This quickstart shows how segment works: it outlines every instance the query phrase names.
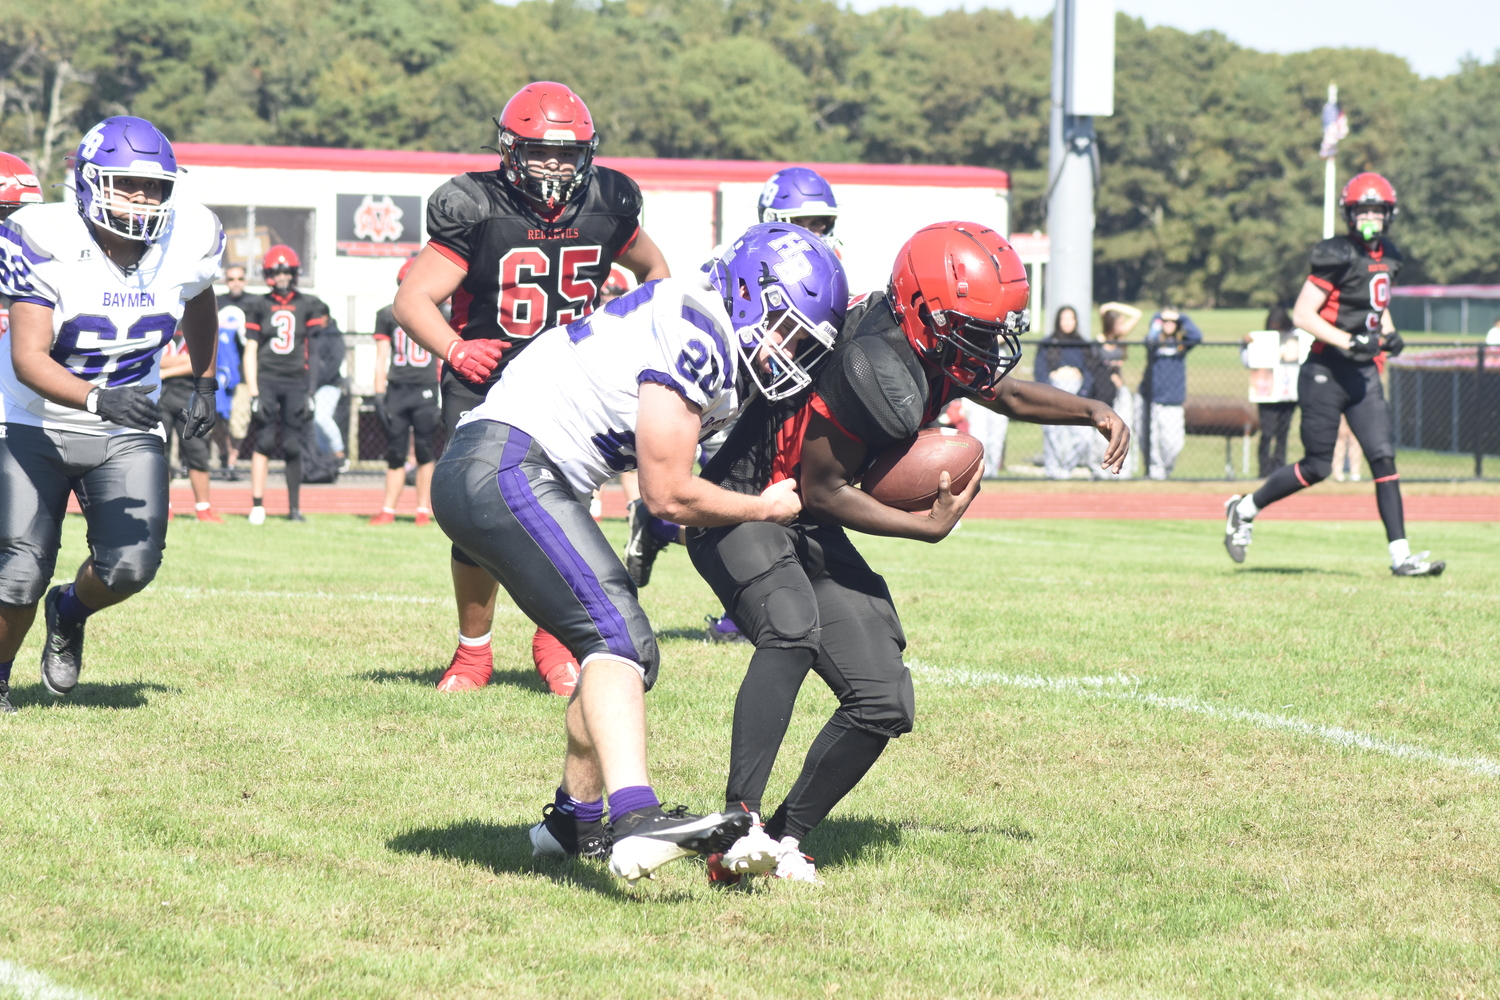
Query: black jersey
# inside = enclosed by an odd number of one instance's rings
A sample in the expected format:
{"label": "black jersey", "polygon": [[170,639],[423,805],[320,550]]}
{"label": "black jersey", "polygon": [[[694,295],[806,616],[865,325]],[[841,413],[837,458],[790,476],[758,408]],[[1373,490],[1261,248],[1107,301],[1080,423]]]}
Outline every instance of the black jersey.
{"label": "black jersey", "polygon": [[521,195],[503,181],[499,171],[465,173],[444,184],[428,200],[427,221],[430,244],[468,272],[453,300],[451,326],[462,339],[499,339],[513,343],[490,380],[498,380],[504,364],[541,331],[588,315],[616,257],[631,245],[639,231],[642,195],[632,179],[610,168],[596,167],[586,187],[552,223],[544,221]]}
{"label": "black jersey", "polygon": [[921,364],[888,306],[884,293],[873,293],[850,308],[836,347],[818,373],[813,389],[773,404],[759,396],[744,408],[724,445],[703,470],[702,476],[727,489],[742,493],[759,493],[769,484],[785,478],[800,478],[801,449],[811,413],[815,412],[834,423],[843,433],[867,446],[867,464],[889,446],[907,439],[932,420],[952,398],[952,383]]}
{"label": "black jersey", "polygon": [[[1362,241],[1348,236],[1339,236],[1318,243],[1312,251],[1310,280],[1329,295],[1318,315],[1331,324],[1347,333],[1378,332],[1381,328],[1382,315],[1390,303],[1392,286],[1404,260],[1392,242],[1381,237],[1372,249]],[[1311,349],[1322,354],[1329,346],[1318,340]]]}
{"label": "black jersey", "polygon": [[437,381],[438,368],[433,355],[410,338],[395,321],[391,305],[379,310],[376,317],[374,336],[376,340],[388,340],[392,346],[387,375],[388,382],[396,384],[412,384],[431,385]]}
{"label": "black jersey", "polygon": [[329,309],[321,299],[293,288],[284,293],[273,291],[262,298],[265,315],[257,325],[258,329],[252,328],[247,318],[247,335],[258,342],[257,369],[259,376],[283,379],[305,378],[308,370],[309,338],[329,322]]}

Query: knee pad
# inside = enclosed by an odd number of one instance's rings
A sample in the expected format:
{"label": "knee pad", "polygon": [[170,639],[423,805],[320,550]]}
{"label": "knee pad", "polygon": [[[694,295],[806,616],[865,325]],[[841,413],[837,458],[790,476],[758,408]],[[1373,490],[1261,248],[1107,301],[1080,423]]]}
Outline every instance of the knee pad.
{"label": "knee pad", "polygon": [[839,709],[855,727],[879,736],[894,738],[911,731],[914,725],[915,707],[914,691],[910,671],[903,666],[899,674],[882,683],[864,685],[845,700]]}
{"label": "knee pad", "polygon": [[1397,468],[1393,458],[1385,457],[1368,459],[1372,478],[1378,481],[1391,479],[1397,475]]}
{"label": "knee pad", "polygon": [[418,465],[425,465],[435,461],[435,456],[431,436],[415,432],[413,436],[415,454]]}
{"label": "knee pad", "polygon": [[190,470],[204,472],[209,471],[210,448],[208,438],[200,437],[189,439],[183,436],[180,440],[180,456],[184,463]]}
{"label": "knee pad", "polygon": [[747,637],[758,646],[771,645],[786,648],[817,648],[818,619],[816,598],[804,572],[795,564],[778,564],[767,573],[741,589],[730,611],[734,620],[745,629]]}
{"label": "knee pad", "polygon": [[260,425],[256,431],[254,451],[267,456],[274,450],[276,442],[277,425],[273,422]]}
{"label": "knee pad", "polygon": [[1295,464],[1299,476],[1306,485],[1310,486],[1327,478],[1332,473],[1332,464],[1329,459],[1321,457],[1305,457]]}
{"label": "knee pad", "polygon": [[152,582],[162,561],[162,551],[146,542],[115,550],[101,550],[94,555],[93,562],[94,573],[107,589],[116,594],[131,596],[137,594]]}
{"label": "knee pad", "polygon": [[289,462],[301,458],[301,448],[300,433],[289,430],[283,434],[282,449],[284,459]]}
{"label": "knee pad", "polygon": [[389,469],[400,469],[404,467],[406,456],[404,434],[403,439],[399,440],[393,436],[388,439],[386,457]]}

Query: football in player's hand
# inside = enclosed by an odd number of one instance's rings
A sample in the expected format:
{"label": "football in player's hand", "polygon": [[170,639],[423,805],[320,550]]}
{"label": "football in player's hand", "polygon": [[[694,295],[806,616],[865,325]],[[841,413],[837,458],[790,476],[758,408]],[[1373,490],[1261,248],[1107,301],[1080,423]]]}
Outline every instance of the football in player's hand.
{"label": "football in player's hand", "polygon": [[949,428],[926,428],[912,438],[892,446],[878,456],[864,476],[860,487],[884,505],[911,512],[931,510],[938,498],[940,473],[949,472],[951,493],[960,493],[983,467],[983,446],[976,438]]}

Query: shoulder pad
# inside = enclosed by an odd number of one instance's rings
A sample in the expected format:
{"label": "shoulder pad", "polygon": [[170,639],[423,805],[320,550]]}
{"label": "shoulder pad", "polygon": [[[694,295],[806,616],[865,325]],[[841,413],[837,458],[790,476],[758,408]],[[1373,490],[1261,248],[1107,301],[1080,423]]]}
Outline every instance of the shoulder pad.
{"label": "shoulder pad", "polygon": [[873,450],[881,450],[918,432],[927,402],[927,382],[922,366],[884,303],[884,297],[871,296],[871,305],[858,316],[851,314],[846,323],[847,333],[819,377],[816,389],[837,421]]}
{"label": "shoulder pad", "polygon": [[1394,243],[1388,239],[1383,238],[1382,241],[1384,256],[1398,262],[1404,261],[1404,257]]}
{"label": "shoulder pad", "polygon": [[471,172],[456,176],[437,189],[428,199],[429,212],[438,212],[455,222],[471,224],[479,222],[493,214],[489,206],[490,199],[485,194],[483,178],[486,174]]}
{"label": "shoulder pad", "polygon": [[642,194],[637,183],[626,174],[608,167],[595,166],[592,183],[597,186],[599,199],[608,209],[620,211],[627,214],[638,215],[643,202]]}
{"label": "shoulder pad", "polygon": [[1313,267],[1344,264],[1354,261],[1359,255],[1359,251],[1347,237],[1338,236],[1322,241],[1315,245],[1311,254],[1311,263]]}

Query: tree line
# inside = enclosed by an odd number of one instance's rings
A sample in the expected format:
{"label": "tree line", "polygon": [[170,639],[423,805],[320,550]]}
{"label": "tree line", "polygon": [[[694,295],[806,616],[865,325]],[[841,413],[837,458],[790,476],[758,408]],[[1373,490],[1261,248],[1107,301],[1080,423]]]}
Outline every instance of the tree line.
{"label": "tree line", "polygon": [[[990,9],[930,16],[895,5],[862,15],[827,0],[528,0],[515,6],[467,0],[0,0],[0,147],[24,156],[52,184],[86,127],[112,113],[148,116],[177,141],[474,151],[495,141],[490,116],[526,81],[553,78],[576,88],[592,108],[606,155],[973,164],[1011,172],[1015,229],[1044,228],[1051,45],[1050,22]],[[1405,281],[1500,282],[1500,63],[1471,62],[1444,79],[1422,80],[1401,58],[1371,50],[1331,49],[1282,56],[1246,49],[1213,32],[1191,34],[1118,15],[1116,115],[1098,121],[1102,179],[1097,203],[1096,286],[1100,298],[1170,301],[1197,306],[1260,306],[1292,297],[1305,274],[1307,249],[1321,234],[1320,113],[1329,81],[1336,81],[1352,128],[1339,153],[1340,179],[1367,168],[1388,174],[1403,199],[1395,236],[1411,259]]]}

